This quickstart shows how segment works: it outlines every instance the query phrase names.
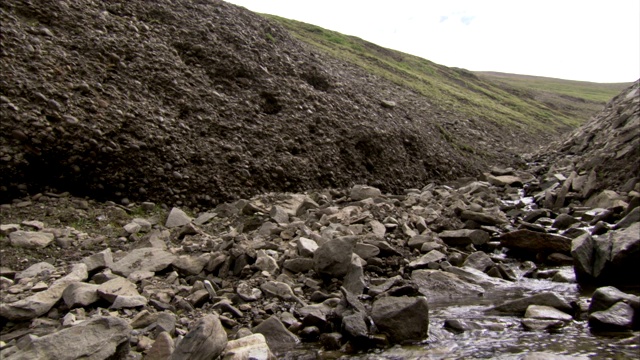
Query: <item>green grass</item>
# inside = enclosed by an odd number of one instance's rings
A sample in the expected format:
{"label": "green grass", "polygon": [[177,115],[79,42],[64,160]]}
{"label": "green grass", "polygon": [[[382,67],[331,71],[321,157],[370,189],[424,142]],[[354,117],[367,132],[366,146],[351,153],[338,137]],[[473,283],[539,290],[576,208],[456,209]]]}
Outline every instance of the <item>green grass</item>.
{"label": "green grass", "polygon": [[413,90],[427,97],[429,102],[462,115],[517,127],[525,131],[542,132],[555,132],[580,125],[599,109],[609,98],[622,90],[625,84],[595,86],[591,83],[575,82],[547,78],[499,77],[486,73],[477,74],[463,69],[446,67],[412,55],[384,48],[355,37],[342,34],[313,25],[271,15],[262,15],[281,24],[297,38],[321,50],[329,55],[356,65],[371,73]]}

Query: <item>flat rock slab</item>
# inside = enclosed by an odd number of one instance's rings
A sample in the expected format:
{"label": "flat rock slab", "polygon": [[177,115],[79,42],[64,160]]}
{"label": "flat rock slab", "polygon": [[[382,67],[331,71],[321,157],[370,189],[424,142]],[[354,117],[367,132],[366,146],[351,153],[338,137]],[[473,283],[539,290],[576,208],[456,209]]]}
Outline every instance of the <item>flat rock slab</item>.
{"label": "flat rock slab", "polygon": [[39,232],[23,231],[19,230],[19,231],[10,232],[9,236],[10,242],[12,246],[17,247],[33,249],[41,249],[45,247],[51,243],[55,238],[53,234],[44,232]]}
{"label": "flat rock slab", "polygon": [[112,265],[111,269],[113,273],[127,277],[134,271],[149,271],[156,272],[164,269],[174,262],[177,256],[159,248],[142,248],[133,250],[127,255]]}
{"label": "flat rock slab", "polygon": [[65,360],[86,359],[106,359],[115,354],[119,346],[128,341],[131,328],[126,320],[114,317],[99,317],[60,331],[34,339],[26,346],[17,352],[7,357],[6,360],[49,359]]}
{"label": "flat rock slab", "polygon": [[572,239],[564,236],[553,234],[536,232],[530,230],[522,229],[503,234],[500,238],[501,246],[516,250],[521,250],[533,252],[557,252],[566,254],[570,254]]}
{"label": "flat rock slab", "polygon": [[539,305],[529,305],[525,313],[524,317],[527,318],[546,320],[558,320],[568,322],[573,320],[572,316],[557,309],[549,306]]}
{"label": "flat rock slab", "polygon": [[418,287],[420,293],[426,296],[429,301],[436,299],[442,300],[447,299],[467,297],[477,297],[482,295],[486,291],[480,286],[471,284],[461,279],[458,275],[437,270],[416,270],[411,273],[411,278]]}

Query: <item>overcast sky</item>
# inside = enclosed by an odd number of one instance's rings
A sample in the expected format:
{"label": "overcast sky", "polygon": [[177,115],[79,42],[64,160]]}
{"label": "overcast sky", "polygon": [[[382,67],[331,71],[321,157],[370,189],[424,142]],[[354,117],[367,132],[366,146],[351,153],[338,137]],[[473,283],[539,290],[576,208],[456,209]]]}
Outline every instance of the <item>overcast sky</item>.
{"label": "overcast sky", "polygon": [[446,66],[464,68],[475,71],[494,71],[598,82],[630,82],[640,78],[640,0],[393,0],[321,0],[227,0],[256,12],[272,14],[313,24],[342,33],[359,37],[382,46],[413,54]]}

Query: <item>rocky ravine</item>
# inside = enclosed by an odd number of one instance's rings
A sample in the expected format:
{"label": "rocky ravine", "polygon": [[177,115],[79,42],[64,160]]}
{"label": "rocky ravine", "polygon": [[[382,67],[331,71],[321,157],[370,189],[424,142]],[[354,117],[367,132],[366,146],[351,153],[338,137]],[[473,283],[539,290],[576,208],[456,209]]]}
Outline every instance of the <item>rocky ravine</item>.
{"label": "rocky ravine", "polygon": [[477,119],[466,119],[430,104],[428,99],[343,62],[325,56],[294,39],[282,27],[244,9],[219,1],[58,1],[54,2],[7,0],[0,4],[1,47],[0,52],[0,202],[43,191],[64,192],[119,202],[124,198],[137,202],[149,200],[170,205],[211,207],[223,202],[270,191],[302,191],[367,183],[393,193],[431,181],[479,174],[487,162],[513,165],[518,161],[511,150],[534,144],[537,137]]}
{"label": "rocky ravine", "polygon": [[[396,195],[384,194],[377,188],[359,185],[347,191],[330,191],[301,194],[267,194],[222,205],[193,217],[178,208],[162,211],[152,203],[122,205],[83,200],[64,194],[40,194],[2,206],[3,259],[0,314],[3,320],[0,348],[4,359],[142,358],[154,359],[247,358],[302,358],[348,354],[361,349],[423,340],[429,334],[429,302],[462,299],[518,287],[519,274],[565,282],[577,281],[567,274],[536,270],[536,264],[575,264],[577,279],[584,285],[637,286],[640,260],[640,184],[630,192],[612,197],[609,189],[589,198],[591,206],[585,207],[572,169],[538,167],[526,172],[495,168],[480,180],[466,178],[447,185],[431,184]],[[500,304],[489,311],[516,316],[524,328],[534,331],[572,326],[587,319],[593,331],[639,331],[640,298],[609,286],[596,290],[590,304],[548,292]],[[513,331],[505,324],[484,324],[448,319],[444,326],[455,332],[484,328],[489,331]],[[533,206],[521,198],[523,192],[536,200]],[[299,347],[300,342],[317,345],[311,349]],[[510,257],[499,255],[505,247]]]}

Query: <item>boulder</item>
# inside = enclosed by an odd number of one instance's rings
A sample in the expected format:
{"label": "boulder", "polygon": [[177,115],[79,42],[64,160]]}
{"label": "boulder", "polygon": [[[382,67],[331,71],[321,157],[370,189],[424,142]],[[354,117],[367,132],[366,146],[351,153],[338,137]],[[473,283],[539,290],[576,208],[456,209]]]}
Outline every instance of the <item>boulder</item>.
{"label": "boulder", "polygon": [[44,248],[52,242],[55,238],[53,234],[45,232],[41,232],[25,231],[20,230],[9,233],[9,239],[12,246],[16,247],[32,249],[40,249]]}
{"label": "boulder", "polygon": [[29,320],[47,313],[62,297],[63,292],[69,284],[86,280],[88,276],[86,265],[82,263],[73,265],[70,273],[63,277],[55,281],[45,290],[18,301],[11,303],[4,303],[0,304],[0,316],[13,321],[18,321]]}
{"label": "boulder", "polygon": [[356,201],[363,200],[369,198],[375,198],[381,196],[381,191],[374,187],[363,185],[354,185],[351,190],[349,196],[352,200]]}
{"label": "boulder", "polygon": [[427,337],[429,324],[428,305],[426,298],[422,297],[399,297],[387,296],[375,300],[372,306],[371,316],[376,326],[380,332],[385,334],[392,343],[401,343],[417,341],[421,341]]}
{"label": "boulder", "polygon": [[506,313],[511,314],[524,315],[527,309],[531,305],[540,305],[552,307],[568,313],[572,313],[573,309],[569,303],[555,294],[550,292],[545,292],[520,299],[509,301],[489,309],[486,311],[491,312]]}
{"label": "boulder", "polygon": [[633,329],[634,309],[627,303],[620,301],[615,304],[608,309],[594,312],[588,316],[589,327],[594,330],[607,331],[627,331]]}
{"label": "boulder", "polygon": [[281,321],[276,316],[272,316],[267,319],[252,329],[253,332],[263,334],[270,349],[277,355],[292,349],[294,347],[299,343],[298,337],[285,328]]}
{"label": "boulder", "polygon": [[546,320],[559,320],[565,322],[569,322],[573,320],[572,316],[553,307],[541,305],[529,305],[526,310],[524,317],[526,318]]}
{"label": "boulder", "polygon": [[105,268],[110,268],[113,264],[113,259],[111,250],[112,249],[108,248],[100,252],[93,254],[82,259],[82,262],[86,264],[88,272],[91,272],[104,269]]}
{"label": "boulder", "polygon": [[355,239],[348,237],[344,237],[328,241],[319,247],[314,254],[314,267],[316,272],[320,275],[338,278],[345,276],[351,263],[351,259],[355,245]]}
{"label": "boulder", "polygon": [[459,230],[448,230],[444,231],[438,235],[445,244],[449,246],[466,246],[470,244],[477,246],[482,245],[486,243],[490,240],[490,235],[483,230],[475,229],[461,229]]}
{"label": "boulder", "polygon": [[221,355],[227,344],[227,335],[217,314],[210,314],[201,318],[193,324],[190,330],[178,344],[175,349],[170,358],[172,360],[205,360],[214,359]]}
{"label": "boulder", "polygon": [[471,284],[461,279],[458,275],[437,270],[414,270],[411,274],[411,279],[418,287],[420,293],[427,297],[428,301],[437,300],[444,300],[457,298],[482,296],[485,291],[481,286]]}
{"label": "boulder", "polygon": [[142,248],[133,250],[123,258],[113,264],[111,268],[112,272],[126,277],[135,271],[150,271],[154,272],[162,270],[169,266],[176,258],[176,256],[160,248]]}
{"label": "boulder", "polygon": [[14,277],[14,281],[18,281],[22,279],[29,278],[33,278],[39,275],[47,275],[52,273],[55,271],[55,267],[49,263],[45,262],[40,262],[30,266],[26,269],[17,273]]}
{"label": "boulder", "polygon": [[171,209],[168,215],[165,223],[165,227],[169,228],[173,228],[183,226],[190,223],[193,219],[185,213],[185,212],[178,208],[175,207]]}
{"label": "boulder", "polygon": [[139,296],[136,285],[124,278],[120,277],[117,277],[99,285],[97,289],[97,294],[102,298],[106,300],[111,303],[115,301],[118,296]]}
{"label": "boulder", "polygon": [[625,208],[628,204],[624,201],[624,197],[612,190],[603,190],[603,191],[591,197],[585,202],[585,206],[593,208],[603,208],[608,209],[618,207]]}
{"label": "boulder", "polygon": [[114,317],[98,317],[44,336],[31,339],[29,343],[12,355],[8,356],[6,360],[54,359],[61,360],[90,359],[107,359],[114,355],[121,346],[128,346],[129,335],[132,330],[126,320]]}
{"label": "boulder", "polygon": [[90,305],[99,300],[99,297],[97,291],[99,285],[92,284],[80,282],[75,282],[67,286],[63,292],[62,297],[67,307],[71,309],[77,307],[84,307]]}
{"label": "boulder", "polygon": [[257,333],[234,340],[228,341],[222,359],[225,360],[267,360],[275,358],[270,349],[263,334]]}
{"label": "boulder", "polygon": [[610,286],[597,288],[592,296],[589,308],[589,313],[605,310],[609,308],[618,302],[622,301],[626,302],[636,309],[640,310],[640,296],[625,293],[614,287]]}
{"label": "boulder", "polygon": [[155,341],[151,347],[147,352],[146,359],[163,360],[169,360],[175,348],[174,342],[170,335],[164,331],[158,334]]}
{"label": "boulder", "polygon": [[536,253],[541,252],[550,253],[557,252],[566,254],[570,253],[572,240],[570,238],[563,236],[554,234],[537,232],[523,229],[518,230],[506,233],[500,236],[500,240],[501,246],[509,248],[511,250],[517,250]]}

